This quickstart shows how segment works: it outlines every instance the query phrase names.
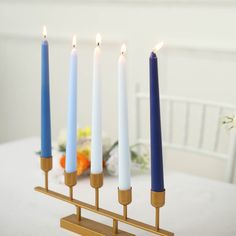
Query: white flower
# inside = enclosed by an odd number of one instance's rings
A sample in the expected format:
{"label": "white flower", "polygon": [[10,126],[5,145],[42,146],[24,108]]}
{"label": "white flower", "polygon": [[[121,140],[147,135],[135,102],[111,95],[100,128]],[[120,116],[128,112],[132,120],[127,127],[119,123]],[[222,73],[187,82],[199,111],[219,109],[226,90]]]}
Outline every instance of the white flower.
{"label": "white flower", "polygon": [[59,134],[58,139],[58,145],[64,147],[66,146],[67,133],[66,129],[62,129]]}
{"label": "white flower", "polygon": [[110,158],[107,160],[106,164],[107,170],[109,174],[114,176],[118,176],[118,148],[116,148],[118,147],[114,148],[110,154]]}
{"label": "white flower", "polygon": [[111,140],[105,132],[103,132],[102,135],[103,150],[103,153],[107,151],[111,146]]}

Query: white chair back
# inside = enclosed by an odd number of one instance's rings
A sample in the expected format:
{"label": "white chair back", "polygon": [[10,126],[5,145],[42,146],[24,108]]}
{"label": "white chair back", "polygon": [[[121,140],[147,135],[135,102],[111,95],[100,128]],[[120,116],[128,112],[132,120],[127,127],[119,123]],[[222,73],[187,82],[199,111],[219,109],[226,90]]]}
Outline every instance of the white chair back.
{"label": "white chair back", "polygon": [[[165,96],[160,96],[161,103],[162,123],[163,143],[163,147],[177,149],[192,152],[203,155],[206,155],[213,158],[220,158],[227,162],[225,173],[225,181],[232,182],[234,174],[234,170],[236,155],[236,136],[234,131],[230,132],[225,131],[222,127],[221,122],[222,117],[227,114],[235,114],[236,110],[235,106],[228,104],[224,104],[207,101],[178,97]],[[145,106],[149,106],[149,94],[139,91],[137,84],[135,96],[136,106],[136,142],[142,144],[149,144],[149,138],[143,138],[140,131],[142,116],[141,118],[140,106],[141,102],[145,102]],[[173,138],[174,130],[173,126],[176,118],[183,121],[183,127],[181,128],[182,140],[177,140]],[[214,119],[210,118],[215,121],[211,128],[211,135],[207,134],[207,132],[209,125],[209,120],[208,118],[210,109],[214,109]],[[195,142],[190,143],[190,135],[191,127],[190,123],[194,121],[198,128],[194,135],[195,135]],[[226,146],[223,151],[219,149],[222,135],[225,135],[223,142],[226,142]],[[198,119],[196,122],[194,116],[191,116],[192,110],[197,107],[194,113],[198,114]],[[211,145],[207,147],[203,144],[206,139],[211,139]],[[178,105],[182,106],[181,112],[177,109]],[[175,114],[180,113],[178,118]],[[165,117],[163,114],[163,110],[165,110]],[[164,116],[164,122],[162,121]]]}

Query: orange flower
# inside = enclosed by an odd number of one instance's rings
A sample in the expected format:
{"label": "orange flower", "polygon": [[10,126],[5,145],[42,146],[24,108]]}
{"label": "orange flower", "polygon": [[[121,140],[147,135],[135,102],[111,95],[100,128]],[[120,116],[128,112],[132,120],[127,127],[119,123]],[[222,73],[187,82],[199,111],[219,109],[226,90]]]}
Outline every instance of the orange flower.
{"label": "orange flower", "polygon": [[77,153],[77,164],[78,162],[77,171],[77,175],[80,175],[86,170],[90,167],[90,162],[87,158],[86,155],[85,155],[81,153]]}
{"label": "orange flower", "polygon": [[63,155],[60,159],[60,164],[63,169],[65,169],[65,155]]}
{"label": "orange flower", "polygon": [[[87,158],[87,156],[81,153],[77,153],[77,164],[78,162],[77,169],[77,173],[78,177],[80,175],[90,167],[90,162]],[[62,168],[66,168],[65,167],[66,156],[64,154],[60,159],[60,164]]]}

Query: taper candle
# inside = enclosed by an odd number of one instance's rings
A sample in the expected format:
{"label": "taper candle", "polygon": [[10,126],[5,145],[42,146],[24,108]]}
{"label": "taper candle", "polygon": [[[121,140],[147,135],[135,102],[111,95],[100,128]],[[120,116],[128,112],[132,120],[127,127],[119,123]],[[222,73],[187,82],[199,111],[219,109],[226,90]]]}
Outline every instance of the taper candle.
{"label": "taper candle", "polygon": [[128,114],[127,99],[126,82],[127,78],[126,73],[126,56],[125,58],[126,47],[124,43],[121,48],[121,54],[118,61],[118,116],[118,124],[119,128],[118,141],[119,163],[119,189],[122,190],[127,190],[131,188],[130,173],[130,152],[129,148],[128,129]]}
{"label": "taper candle", "polygon": [[77,59],[76,40],[76,36],[73,36],[72,47],[72,49],[70,57],[70,70],[69,87],[68,102],[67,133],[66,154],[66,161],[65,170],[67,173],[71,173],[76,171],[77,169]]}
{"label": "taper candle", "polygon": [[41,157],[47,158],[52,156],[51,151],[51,130],[50,109],[50,96],[49,75],[49,60],[48,45],[46,28],[44,25],[43,30],[43,40],[41,46]]}
{"label": "taper candle", "polygon": [[101,47],[100,49],[101,41],[101,35],[97,33],[96,40],[96,47],[94,51],[93,64],[93,83],[92,104],[92,127],[91,148],[91,173],[94,174],[98,174],[102,172],[103,170],[102,149],[102,113],[101,92],[102,88],[101,73]]}
{"label": "taper candle", "polygon": [[150,131],[151,135],[150,140],[151,138],[151,190],[155,192],[159,192],[164,191],[164,185],[163,168],[162,145],[161,125],[160,102],[159,93],[158,70],[158,62],[157,53],[159,49],[163,46],[163,42],[160,42],[151,53],[149,60],[150,78]]}

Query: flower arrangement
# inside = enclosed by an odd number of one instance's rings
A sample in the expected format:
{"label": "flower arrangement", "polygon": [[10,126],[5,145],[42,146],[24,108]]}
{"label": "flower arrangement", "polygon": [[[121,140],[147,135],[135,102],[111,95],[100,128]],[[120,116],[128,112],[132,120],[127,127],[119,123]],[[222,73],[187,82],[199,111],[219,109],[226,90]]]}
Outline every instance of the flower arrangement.
{"label": "flower arrangement", "polygon": [[[85,127],[83,128],[79,128],[77,134],[77,161],[78,165],[77,170],[77,174],[78,176],[89,173],[90,167],[91,142],[91,131],[90,127]],[[112,144],[110,143],[110,139],[104,135],[102,140],[103,146],[103,156],[104,168],[108,174],[113,175],[118,175],[118,140]],[[135,145],[130,146],[132,169],[139,170],[147,170],[149,163],[149,157],[148,148],[144,145],[135,144]],[[63,169],[65,168],[66,154],[66,130],[62,130],[59,135],[58,140],[58,147],[61,154],[59,161],[60,165]]]}
{"label": "flower arrangement", "polygon": [[225,128],[229,130],[234,129],[236,128],[236,119],[235,115],[226,115],[228,116],[224,116],[222,120],[222,123]]}

